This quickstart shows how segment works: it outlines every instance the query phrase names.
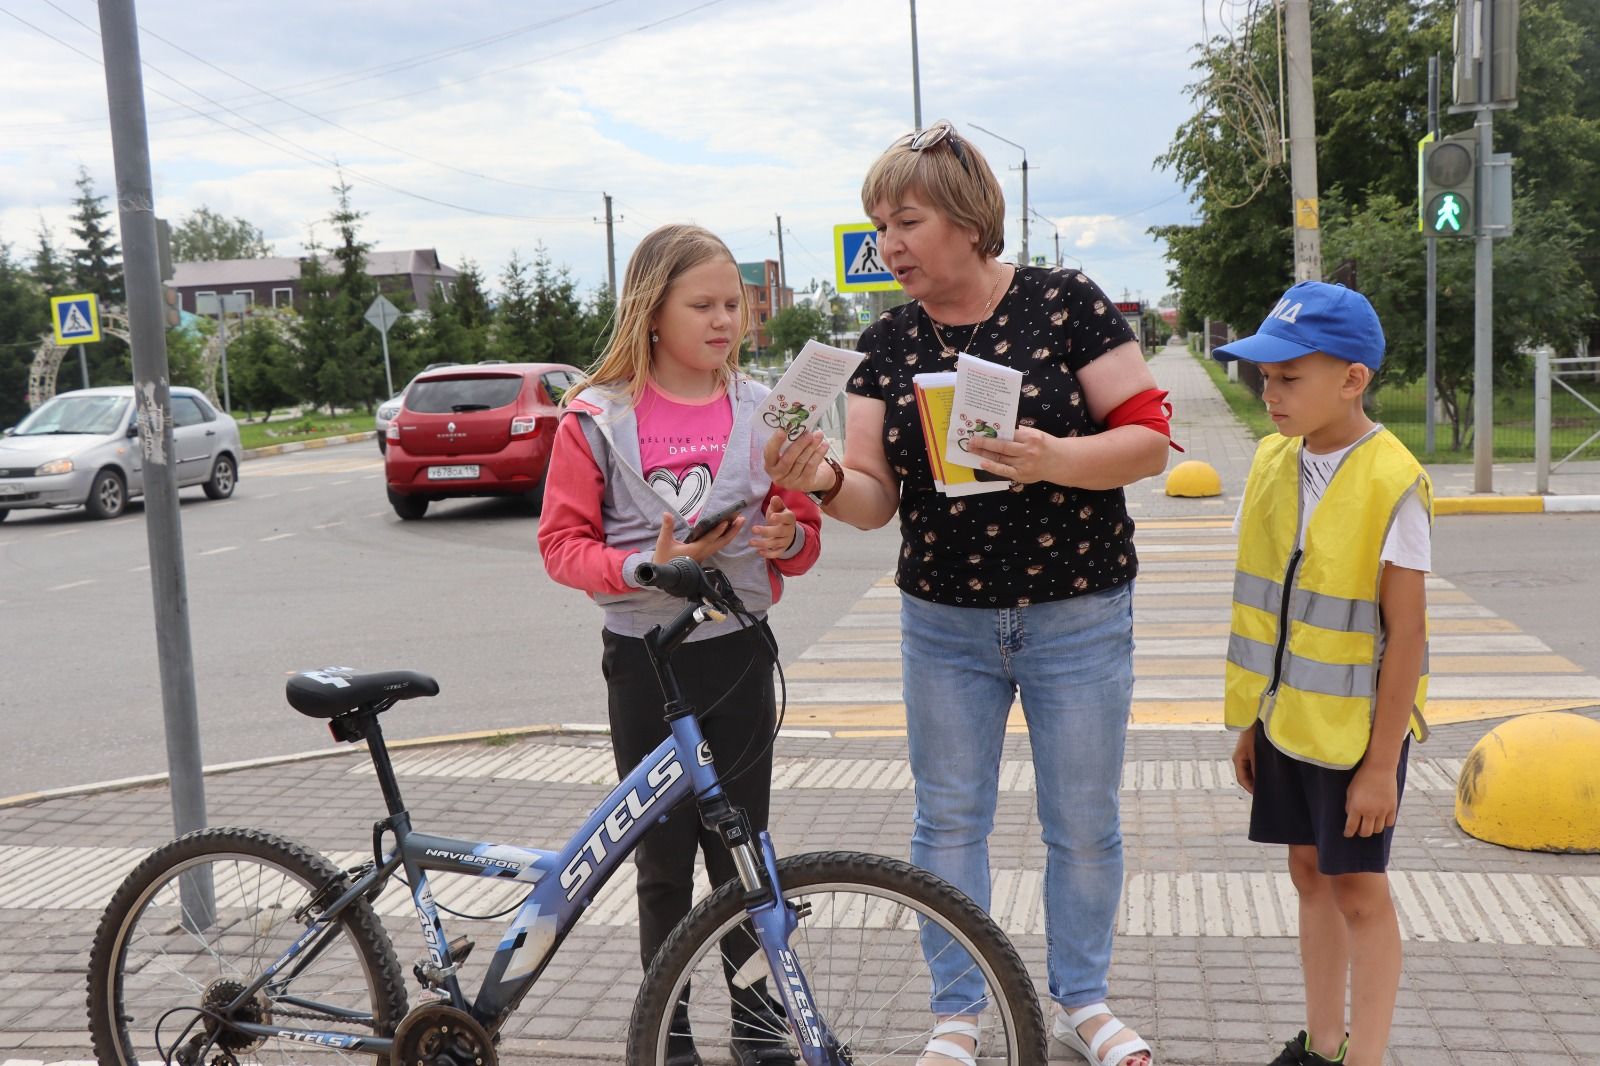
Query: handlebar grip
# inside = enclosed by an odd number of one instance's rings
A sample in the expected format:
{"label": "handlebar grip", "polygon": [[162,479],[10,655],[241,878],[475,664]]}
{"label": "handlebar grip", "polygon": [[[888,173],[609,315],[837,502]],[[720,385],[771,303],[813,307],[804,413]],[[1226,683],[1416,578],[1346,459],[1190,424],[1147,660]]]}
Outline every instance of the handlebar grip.
{"label": "handlebar grip", "polygon": [[636,568],[635,576],[642,586],[655,588],[674,596],[686,598],[701,591],[704,585],[704,578],[700,565],[693,559],[686,556],[678,556],[666,564],[642,563]]}

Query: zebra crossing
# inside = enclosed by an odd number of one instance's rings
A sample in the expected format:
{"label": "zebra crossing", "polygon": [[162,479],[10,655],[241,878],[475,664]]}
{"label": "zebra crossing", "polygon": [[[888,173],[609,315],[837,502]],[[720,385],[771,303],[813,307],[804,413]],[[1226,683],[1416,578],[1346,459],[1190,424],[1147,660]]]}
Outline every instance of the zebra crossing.
{"label": "zebra crossing", "polygon": [[[1147,519],[1139,523],[1140,574],[1134,592],[1135,677],[1133,716],[1134,727],[1215,725],[1222,720],[1222,678],[1228,635],[1235,546],[1228,518]],[[1427,578],[1431,640],[1429,722],[1441,724],[1587,706],[1600,701],[1600,680],[1470,597],[1445,578]],[[900,699],[899,591],[886,576],[787,670],[790,725],[831,730],[839,736],[882,736],[904,732],[904,709]],[[1013,729],[1021,729],[1020,708],[1013,708]]]}

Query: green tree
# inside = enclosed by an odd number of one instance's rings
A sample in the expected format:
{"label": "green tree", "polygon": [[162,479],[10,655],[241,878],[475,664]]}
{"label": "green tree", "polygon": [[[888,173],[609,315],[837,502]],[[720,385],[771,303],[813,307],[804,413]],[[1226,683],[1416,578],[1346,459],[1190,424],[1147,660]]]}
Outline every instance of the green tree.
{"label": "green tree", "polygon": [[232,398],[236,407],[269,419],[274,410],[292,405],[297,399],[297,378],[299,355],[295,347],[292,326],[277,316],[258,316],[247,319],[238,338],[228,346]]}
{"label": "green tree", "polygon": [[27,389],[28,373],[41,333],[48,331],[49,313],[47,296],[35,280],[13,256],[11,246],[0,240],[0,427],[11,427],[27,413]]}
{"label": "green tree", "polygon": [[512,362],[535,360],[539,342],[534,295],[528,276],[527,266],[514,249],[500,276],[501,297],[496,310],[493,348],[497,357]]}
{"label": "green tree", "polygon": [[296,330],[300,353],[300,398],[328,407],[331,414],[338,406],[371,405],[376,398],[387,396],[379,334],[364,321],[364,313],[377,293],[376,282],[366,273],[366,255],[371,246],[360,239],[360,221],[365,216],[351,205],[350,186],[341,178],[334,188],[337,204],[328,217],[338,238],[329,253],[330,263],[323,263],[323,250],[312,243],[302,267],[303,311]]}
{"label": "green tree", "polygon": [[71,272],[74,284],[81,291],[95,293],[102,305],[122,304],[123,300],[123,283],[119,247],[107,222],[110,213],[104,206],[105,196],[95,195],[93,181],[85,168],[81,167],[76,184],[80,195],[74,200],[71,231],[77,242],[71,251]]}
{"label": "green tree", "polygon": [[794,356],[808,340],[826,341],[829,334],[829,317],[816,307],[796,305],[786,308],[771,317],[767,324],[767,335],[769,342],[769,350],[787,357]]}
{"label": "green tree", "polygon": [[71,280],[69,264],[63,260],[47,225],[41,217],[36,234],[36,246],[31,269],[31,275],[46,295],[58,295],[68,293]]}
{"label": "green tree", "polygon": [[610,341],[615,325],[615,301],[608,285],[601,285],[592,294],[584,309],[579,345],[566,362],[585,370],[599,360]]}
{"label": "green tree", "polygon": [[541,244],[536,246],[533,282],[533,301],[535,320],[535,347],[529,358],[538,361],[571,362],[582,357],[578,354],[584,340],[583,307],[569,270],[565,267],[554,268],[547,249]]}
{"label": "green tree", "polygon": [[228,219],[204,204],[185,217],[172,232],[172,256],[175,261],[184,262],[260,258],[272,255],[272,248],[264,239],[263,231],[243,218]]}

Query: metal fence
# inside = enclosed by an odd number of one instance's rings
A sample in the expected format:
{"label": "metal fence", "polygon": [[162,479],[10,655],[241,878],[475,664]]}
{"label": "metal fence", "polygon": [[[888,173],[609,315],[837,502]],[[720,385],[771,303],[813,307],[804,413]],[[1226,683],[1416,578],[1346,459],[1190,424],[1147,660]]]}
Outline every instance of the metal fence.
{"label": "metal fence", "polygon": [[1549,475],[1571,460],[1600,457],[1600,357],[1555,358],[1548,349],[1539,351],[1535,360],[1536,455],[1535,460],[1536,491],[1542,494],[1549,492]]}

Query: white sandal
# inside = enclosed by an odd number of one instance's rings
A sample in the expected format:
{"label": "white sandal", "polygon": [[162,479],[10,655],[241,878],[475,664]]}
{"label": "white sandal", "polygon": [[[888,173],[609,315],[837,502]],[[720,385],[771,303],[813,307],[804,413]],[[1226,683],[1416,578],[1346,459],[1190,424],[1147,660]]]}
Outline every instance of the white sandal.
{"label": "white sandal", "polygon": [[[937,1024],[932,1031],[930,1039],[921,1056],[932,1054],[940,1055],[961,1066],[976,1066],[976,1045],[980,1038],[980,1028],[973,1022],[954,1017]],[[949,1040],[942,1039],[947,1036],[960,1036],[974,1041],[974,1050],[969,1050]]]}
{"label": "white sandal", "polygon": [[[1115,1035],[1128,1027],[1113,1014],[1104,1002],[1100,1002],[1058,1014],[1052,1027],[1052,1035],[1080,1055],[1092,1066],[1117,1066],[1130,1056],[1142,1052],[1150,1053],[1153,1062],[1153,1050],[1147,1042],[1138,1037],[1108,1049],[1104,1047]],[[1085,1022],[1102,1015],[1110,1019],[1099,1028],[1092,1040],[1086,1043],[1078,1032],[1077,1027]]]}

